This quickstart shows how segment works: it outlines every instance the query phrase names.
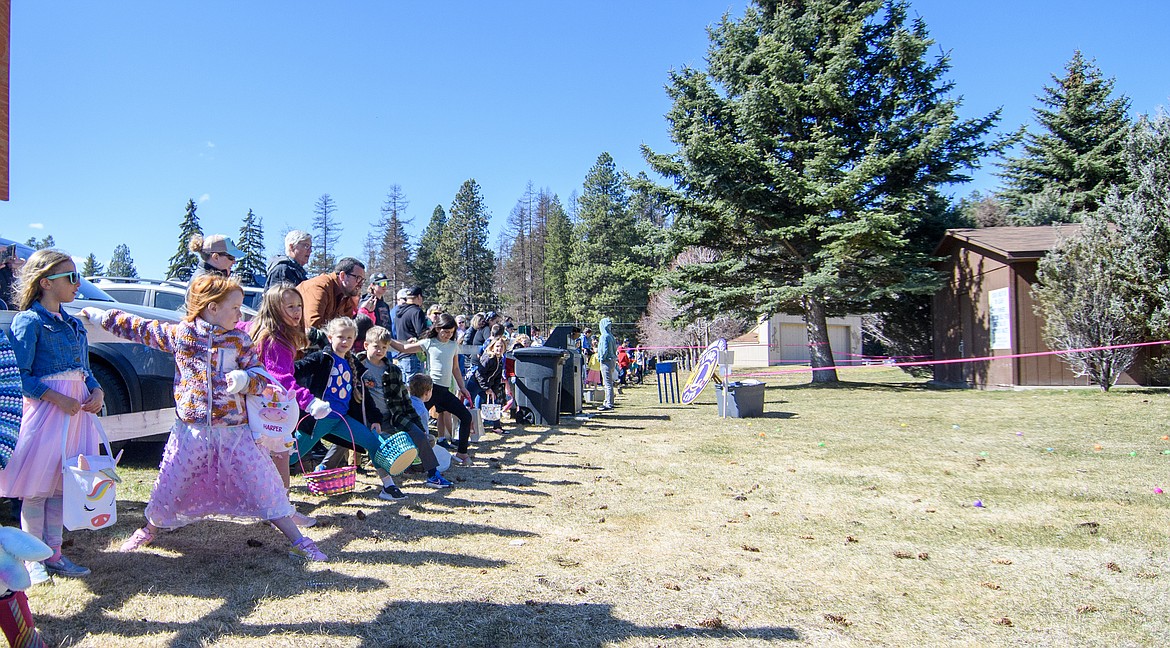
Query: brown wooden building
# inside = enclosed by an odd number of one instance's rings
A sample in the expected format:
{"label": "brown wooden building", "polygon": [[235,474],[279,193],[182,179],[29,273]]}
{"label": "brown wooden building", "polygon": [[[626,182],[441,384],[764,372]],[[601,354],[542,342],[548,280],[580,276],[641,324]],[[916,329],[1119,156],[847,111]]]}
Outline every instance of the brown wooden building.
{"label": "brown wooden building", "polygon": [[[1074,234],[1080,225],[949,229],[936,250],[936,256],[946,257],[940,268],[949,275],[948,283],[935,295],[933,307],[934,329],[934,356],[936,360],[975,357],[1002,356],[1050,351],[1042,336],[1043,320],[1034,311],[1031,287],[1036,280],[1038,262],[1060,239]],[[1075,377],[1066,364],[1054,355],[934,365],[934,377],[940,383],[986,388],[1034,386],[1089,385],[1088,378]],[[1119,379],[1118,384],[1141,384],[1135,371]]]}

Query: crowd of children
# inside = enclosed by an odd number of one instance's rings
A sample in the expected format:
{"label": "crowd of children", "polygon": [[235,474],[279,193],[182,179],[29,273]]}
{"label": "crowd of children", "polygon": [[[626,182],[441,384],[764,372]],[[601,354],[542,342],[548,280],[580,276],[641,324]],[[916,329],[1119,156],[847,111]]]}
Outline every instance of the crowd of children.
{"label": "crowd of children", "polygon": [[[268,287],[253,322],[240,322],[244,291],[234,278],[207,272],[189,283],[186,314],[178,324],[146,319],[115,309],[84,308],[80,316],[115,335],[173,355],[176,367],[174,390],[176,414],[145,513],[146,522],[120,546],[127,553],[155,542],[158,533],[209,518],[267,522],[287,536],[292,554],[315,562],[329,559],[299,528],[313,526],[317,520],[296,510],[289,497],[290,473],[322,439],[377,455],[387,435],[404,431],[417,449],[422,481],[433,489],[453,486],[440,469],[448,457],[453,465],[470,465],[474,407],[511,401],[511,370],[507,352],[544,339],[518,334],[493,312],[458,318],[433,307],[428,313],[426,330],[416,339],[398,340],[385,326],[371,325],[358,345],[358,325],[348,317],[336,317],[322,327],[328,344],[319,350],[309,349],[302,295],[288,283]],[[105,398],[88,364],[86,326],[62,307],[76,298],[80,279],[72,258],[53,249],[35,252],[24,265],[11,336],[12,380],[24,397],[0,395],[20,415],[8,414],[9,436],[0,435],[0,496],[21,498],[21,529],[44,541],[54,552],[48,560],[28,565],[34,584],[53,575],[82,576],[90,572],[62,554],[62,441],[65,457],[98,453],[103,434],[98,416]],[[302,414],[295,433],[283,441],[258,436],[249,424],[245,397],[278,389],[292,397]],[[375,462],[383,500],[405,499],[400,482]],[[409,373],[386,357],[391,348],[401,357],[418,354],[420,371]],[[451,420],[430,435],[431,413]],[[492,429],[504,433],[502,421],[492,420]],[[581,346],[589,353],[587,336]]]}

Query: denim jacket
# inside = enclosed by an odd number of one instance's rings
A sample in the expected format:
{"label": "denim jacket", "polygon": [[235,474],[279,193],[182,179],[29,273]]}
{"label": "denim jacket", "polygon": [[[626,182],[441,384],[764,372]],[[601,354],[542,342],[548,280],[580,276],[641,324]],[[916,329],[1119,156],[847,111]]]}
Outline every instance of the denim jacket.
{"label": "denim jacket", "polygon": [[19,367],[23,393],[30,398],[40,399],[48,388],[41,378],[73,369],[79,369],[84,373],[86,386],[91,391],[100,388],[91,371],[88,356],[88,340],[86,331],[81,321],[60,309],[60,319],[51,314],[40,302],[34,302],[31,308],[17,314],[12,321],[10,336]]}

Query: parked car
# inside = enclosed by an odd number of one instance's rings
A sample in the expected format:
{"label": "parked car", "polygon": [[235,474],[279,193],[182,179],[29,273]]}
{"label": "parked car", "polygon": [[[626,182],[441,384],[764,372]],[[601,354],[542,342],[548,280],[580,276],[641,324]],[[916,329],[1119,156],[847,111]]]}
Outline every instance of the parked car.
{"label": "parked car", "polygon": [[[186,284],[178,281],[117,277],[95,276],[86,278],[117,301],[127,304],[143,305],[166,310],[177,311],[180,315],[185,314],[185,304]],[[244,320],[250,320],[258,313],[250,303],[255,302],[258,306],[261,290],[256,288],[245,288],[245,300],[242,309]]]}
{"label": "parked car", "polygon": [[[105,400],[103,425],[111,441],[123,441],[167,434],[174,420],[173,386],[175,371],[173,356],[114,336],[81,318],[86,326],[89,342],[89,358],[92,372],[105,393]],[[83,278],[80,283],[78,299],[65,305],[65,311],[75,315],[86,305],[104,309],[118,308],[142,317],[173,322],[179,319],[176,311],[118,302],[92,283]],[[7,335],[17,311],[0,309],[0,331]],[[0,237],[0,246],[15,245],[19,257],[27,259],[35,249]]]}

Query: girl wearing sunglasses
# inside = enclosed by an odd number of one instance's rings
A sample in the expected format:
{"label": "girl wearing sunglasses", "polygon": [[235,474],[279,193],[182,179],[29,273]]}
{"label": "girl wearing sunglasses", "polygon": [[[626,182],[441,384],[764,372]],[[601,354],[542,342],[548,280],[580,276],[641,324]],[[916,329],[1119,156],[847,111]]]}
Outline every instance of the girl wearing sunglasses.
{"label": "girl wearing sunglasses", "polygon": [[62,500],[62,433],[67,455],[98,454],[102,435],[97,415],[103,407],[104,395],[89,367],[87,333],[80,320],[66,313],[62,306],[75,300],[80,279],[72,258],[57,250],[45,249],[32,253],[23,268],[16,300],[20,311],[13,320],[10,335],[18,364],[24,400],[19,437],[7,467],[0,472],[0,496],[21,498],[21,529],[48,544],[54,553],[47,561],[27,563],[33,584],[49,581],[49,575],[86,576],[91,570],[73,563],[61,553],[63,531]]}

